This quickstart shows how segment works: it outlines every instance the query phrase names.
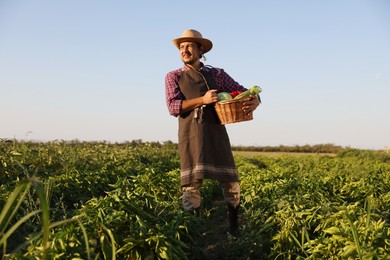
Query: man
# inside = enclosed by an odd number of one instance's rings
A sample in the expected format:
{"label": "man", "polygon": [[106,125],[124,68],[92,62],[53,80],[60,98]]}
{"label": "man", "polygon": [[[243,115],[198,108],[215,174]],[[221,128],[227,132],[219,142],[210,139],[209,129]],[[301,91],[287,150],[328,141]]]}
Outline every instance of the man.
{"label": "man", "polygon": [[[174,45],[179,49],[181,59],[185,65],[181,68],[170,72],[165,77],[166,101],[170,114],[178,118],[179,124],[178,136],[179,140],[178,145],[181,167],[181,185],[183,189],[183,195],[182,199],[184,210],[198,213],[201,200],[200,190],[203,179],[212,179],[220,182],[228,209],[230,232],[235,236],[238,231],[238,212],[240,201],[240,189],[238,175],[225,126],[221,124],[214,108],[214,103],[218,101],[218,92],[243,91],[247,90],[228,75],[223,69],[206,66],[199,60],[204,54],[211,50],[213,45],[210,40],[202,37],[201,33],[195,30],[185,30],[180,37],[173,40]],[[251,96],[251,100],[244,103],[243,109],[245,113],[253,112],[261,103],[257,96]]]}

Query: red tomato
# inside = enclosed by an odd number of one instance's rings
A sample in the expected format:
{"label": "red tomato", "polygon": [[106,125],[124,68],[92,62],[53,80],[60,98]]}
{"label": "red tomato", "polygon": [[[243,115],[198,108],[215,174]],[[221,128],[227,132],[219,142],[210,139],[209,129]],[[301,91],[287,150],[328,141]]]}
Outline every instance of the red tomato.
{"label": "red tomato", "polygon": [[234,92],[230,92],[230,94],[232,97],[233,98],[234,98],[238,95],[242,93],[242,91],[232,91]]}

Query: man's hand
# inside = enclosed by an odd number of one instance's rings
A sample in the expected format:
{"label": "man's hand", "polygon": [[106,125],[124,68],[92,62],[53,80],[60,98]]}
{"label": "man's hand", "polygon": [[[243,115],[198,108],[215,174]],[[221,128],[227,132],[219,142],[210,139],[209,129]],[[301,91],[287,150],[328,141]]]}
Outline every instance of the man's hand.
{"label": "man's hand", "polygon": [[260,97],[253,95],[249,96],[251,98],[250,100],[243,103],[243,107],[242,108],[245,114],[248,114],[253,111],[259,106],[261,102]]}
{"label": "man's hand", "polygon": [[200,107],[204,105],[210,104],[218,101],[218,99],[217,90],[213,89],[206,92],[205,95],[197,98],[187,100],[183,100],[182,102],[181,109],[181,113],[185,113],[190,111],[198,107]]}
{"label": "man's hand", "polygon": [[205,105],[217,102],[218,101],[218,97],[217,90],[215,89],[211,89],[213,90],[208,90],[203,97],[203,104]]}

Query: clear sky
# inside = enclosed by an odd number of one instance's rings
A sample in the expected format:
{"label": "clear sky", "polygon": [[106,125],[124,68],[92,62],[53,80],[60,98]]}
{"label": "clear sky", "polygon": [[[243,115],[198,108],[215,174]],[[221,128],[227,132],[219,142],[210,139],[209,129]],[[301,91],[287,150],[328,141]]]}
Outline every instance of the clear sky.
{"label": "clear sky", "polygon": [[182,66],[178,51],[172,43],[172,39],[180,36],[184,29],[195,29],[214,42],[214,47],[208,54],[206,64],[222,68],[241,84],[249,88],[256,84],[262,87],[262,104],[255,113],[252,121],[227,125],[232,145],[247,145],[262,146],[331,144],[364,149],[384,149],[390,145],[390,0],[332,0],[314,1],[310,0],[242,1],[233,0],[165,1],[133,1],[61,0],[54,1],[0,0],[0,138],[49,141],[54,140],[108,141],[119,142],[140,139],[144,141],[177,141],[177,119],[169,115],[165,102],[164,80],[166,73]]}

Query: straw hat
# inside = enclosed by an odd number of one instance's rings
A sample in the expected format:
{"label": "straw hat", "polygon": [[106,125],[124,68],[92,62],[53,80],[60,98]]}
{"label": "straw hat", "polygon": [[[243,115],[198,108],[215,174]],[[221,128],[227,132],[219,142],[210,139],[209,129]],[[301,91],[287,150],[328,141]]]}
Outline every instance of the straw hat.
{"label": "straw hat", "polygon": [[188,41],[191,42],[196,42],[200,43],[203,47],[203,53],[206,53],[211,50],[213,45],[211,41],[208,39],[202,37],[201,33],[195,30],[191,29],[187,30],[185,30],[182,34],[180,38],[173,39],[173,42],[176,47],[179,48],[181,43],[184,42]]}

